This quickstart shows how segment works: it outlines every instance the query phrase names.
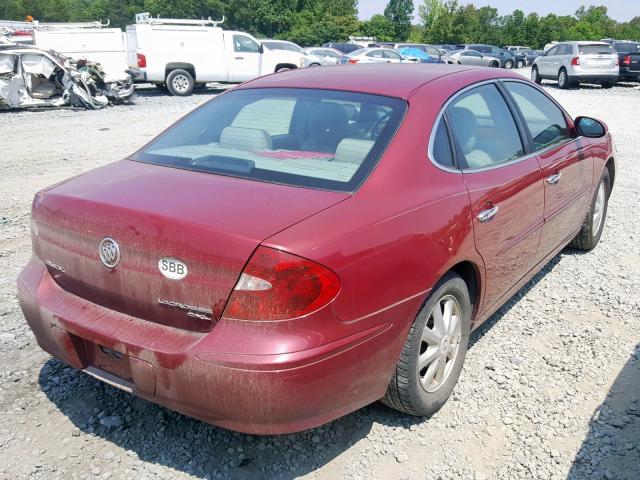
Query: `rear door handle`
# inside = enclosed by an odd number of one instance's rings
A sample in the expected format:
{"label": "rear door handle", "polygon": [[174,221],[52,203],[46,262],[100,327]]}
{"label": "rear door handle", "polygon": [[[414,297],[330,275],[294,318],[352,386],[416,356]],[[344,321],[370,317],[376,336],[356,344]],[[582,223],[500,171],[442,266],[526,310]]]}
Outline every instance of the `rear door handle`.
{"label": "rear door handle", "polygon": [[477,219],[481,222],[487,222],[493,219],[497,213],[499,209],[498,205],[494,205],[490,208],[482,211],[477,215]]}
{"label": "rear door handle", "polygon": [[546,180],[547,184],[552,185],[556,185],[559,181],[562,175],[561,171],[546,178]]}

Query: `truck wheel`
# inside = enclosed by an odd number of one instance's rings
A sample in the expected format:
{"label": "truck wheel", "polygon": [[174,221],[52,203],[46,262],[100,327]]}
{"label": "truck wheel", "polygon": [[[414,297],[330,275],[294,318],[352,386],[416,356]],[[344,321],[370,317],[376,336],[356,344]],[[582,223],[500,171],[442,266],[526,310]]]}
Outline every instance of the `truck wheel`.
{"label": "truck wheel", "polygon": [[194,84],[194,80],[192,76],[188,71],[181,69],[176,69],[169,73],[166,79],[167,90],[173,95],[178,96],[188,96],[193,92]]}

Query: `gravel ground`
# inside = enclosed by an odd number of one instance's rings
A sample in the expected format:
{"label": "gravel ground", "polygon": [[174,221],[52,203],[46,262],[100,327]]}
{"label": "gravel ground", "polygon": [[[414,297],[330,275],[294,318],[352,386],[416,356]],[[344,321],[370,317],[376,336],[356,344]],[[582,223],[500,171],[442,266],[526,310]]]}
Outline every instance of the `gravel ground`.
{"label": "gravel ground", "polygon": [[42,187],[123,157],[182,115],[216,93],[208,90],[188,98],[167,97],[152,89],[139,94],[135,105],[115,107],[96,112],[63,110],[0,114],[0,387],[0,478],[135,478],[186,478],[431,479],[640,479],[640,192],[639,131],[640,91],[629,84],[605,91],[595,87],[562,92],[550,84],[547,88],[574,115],[592,115],[609,123],[618,147],[619,168],[602,242],[592,253],[563,252],[473,336],[464,371],[450,402],[430,420],[405,417],[377,403],[315,430],[278,437],[258,437],[234,433],[196,421],[118,391],[48,357],[38,347],[19,310],[15,293],[15,277],[30,255],[28,214],[33,194]]}

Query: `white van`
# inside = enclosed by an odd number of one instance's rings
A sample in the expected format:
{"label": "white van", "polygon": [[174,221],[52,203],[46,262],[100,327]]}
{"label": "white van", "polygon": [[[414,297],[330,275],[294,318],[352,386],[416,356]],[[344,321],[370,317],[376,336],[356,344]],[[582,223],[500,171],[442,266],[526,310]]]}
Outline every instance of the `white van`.
{"label": "white van", "polygon": [[48,28],[39,27],[34,29],[33,34],[34,45],[43,50],[53,50],[74,59],[85,58],[90,61],[99,63],[106,74],[115,77],[124,77],[128,68],[128,62],[125,42],[122,31],[117,28]]}
{"label": "white van", "polygon": [[136,24],[127,26],[126,31],[129,67],[136,80],[155,83],[160,86],[165,86],[171,94],[181,96],[191,95],[195,85],[209,82],[230,83],[240,83],[262,75],[305,66],[305,55],[293,51],[273,50],[265,50],[259,40],[244,32],[224,30],[218,26],[223,21],[166,19],[151,17],[148,13],[136,14]]}

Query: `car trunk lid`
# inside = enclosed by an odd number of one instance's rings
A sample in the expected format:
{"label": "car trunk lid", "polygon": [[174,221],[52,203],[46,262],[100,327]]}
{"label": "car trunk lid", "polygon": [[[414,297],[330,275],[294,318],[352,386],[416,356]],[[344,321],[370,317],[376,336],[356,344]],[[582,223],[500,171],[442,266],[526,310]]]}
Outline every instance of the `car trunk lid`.
{"label": "car trunk lid", "polygon": [[[222,313],[225,304],[246,262],[262,240],[302,220],[347,198],[346,194],[293,187],[158,166],[126,160],[100,168],[39,193],[33,207],[34,253],[46,263],[50,273],[62,288],[89,301],[139,318],[193,331],[209,331]],[[109,237],[119,245],[120,261],[114,268],[105,267],[100,256],[100,242]],[[177,259],[189,268],[186,277],[178,280],[165,277],[158,268],[162,258]]]}

